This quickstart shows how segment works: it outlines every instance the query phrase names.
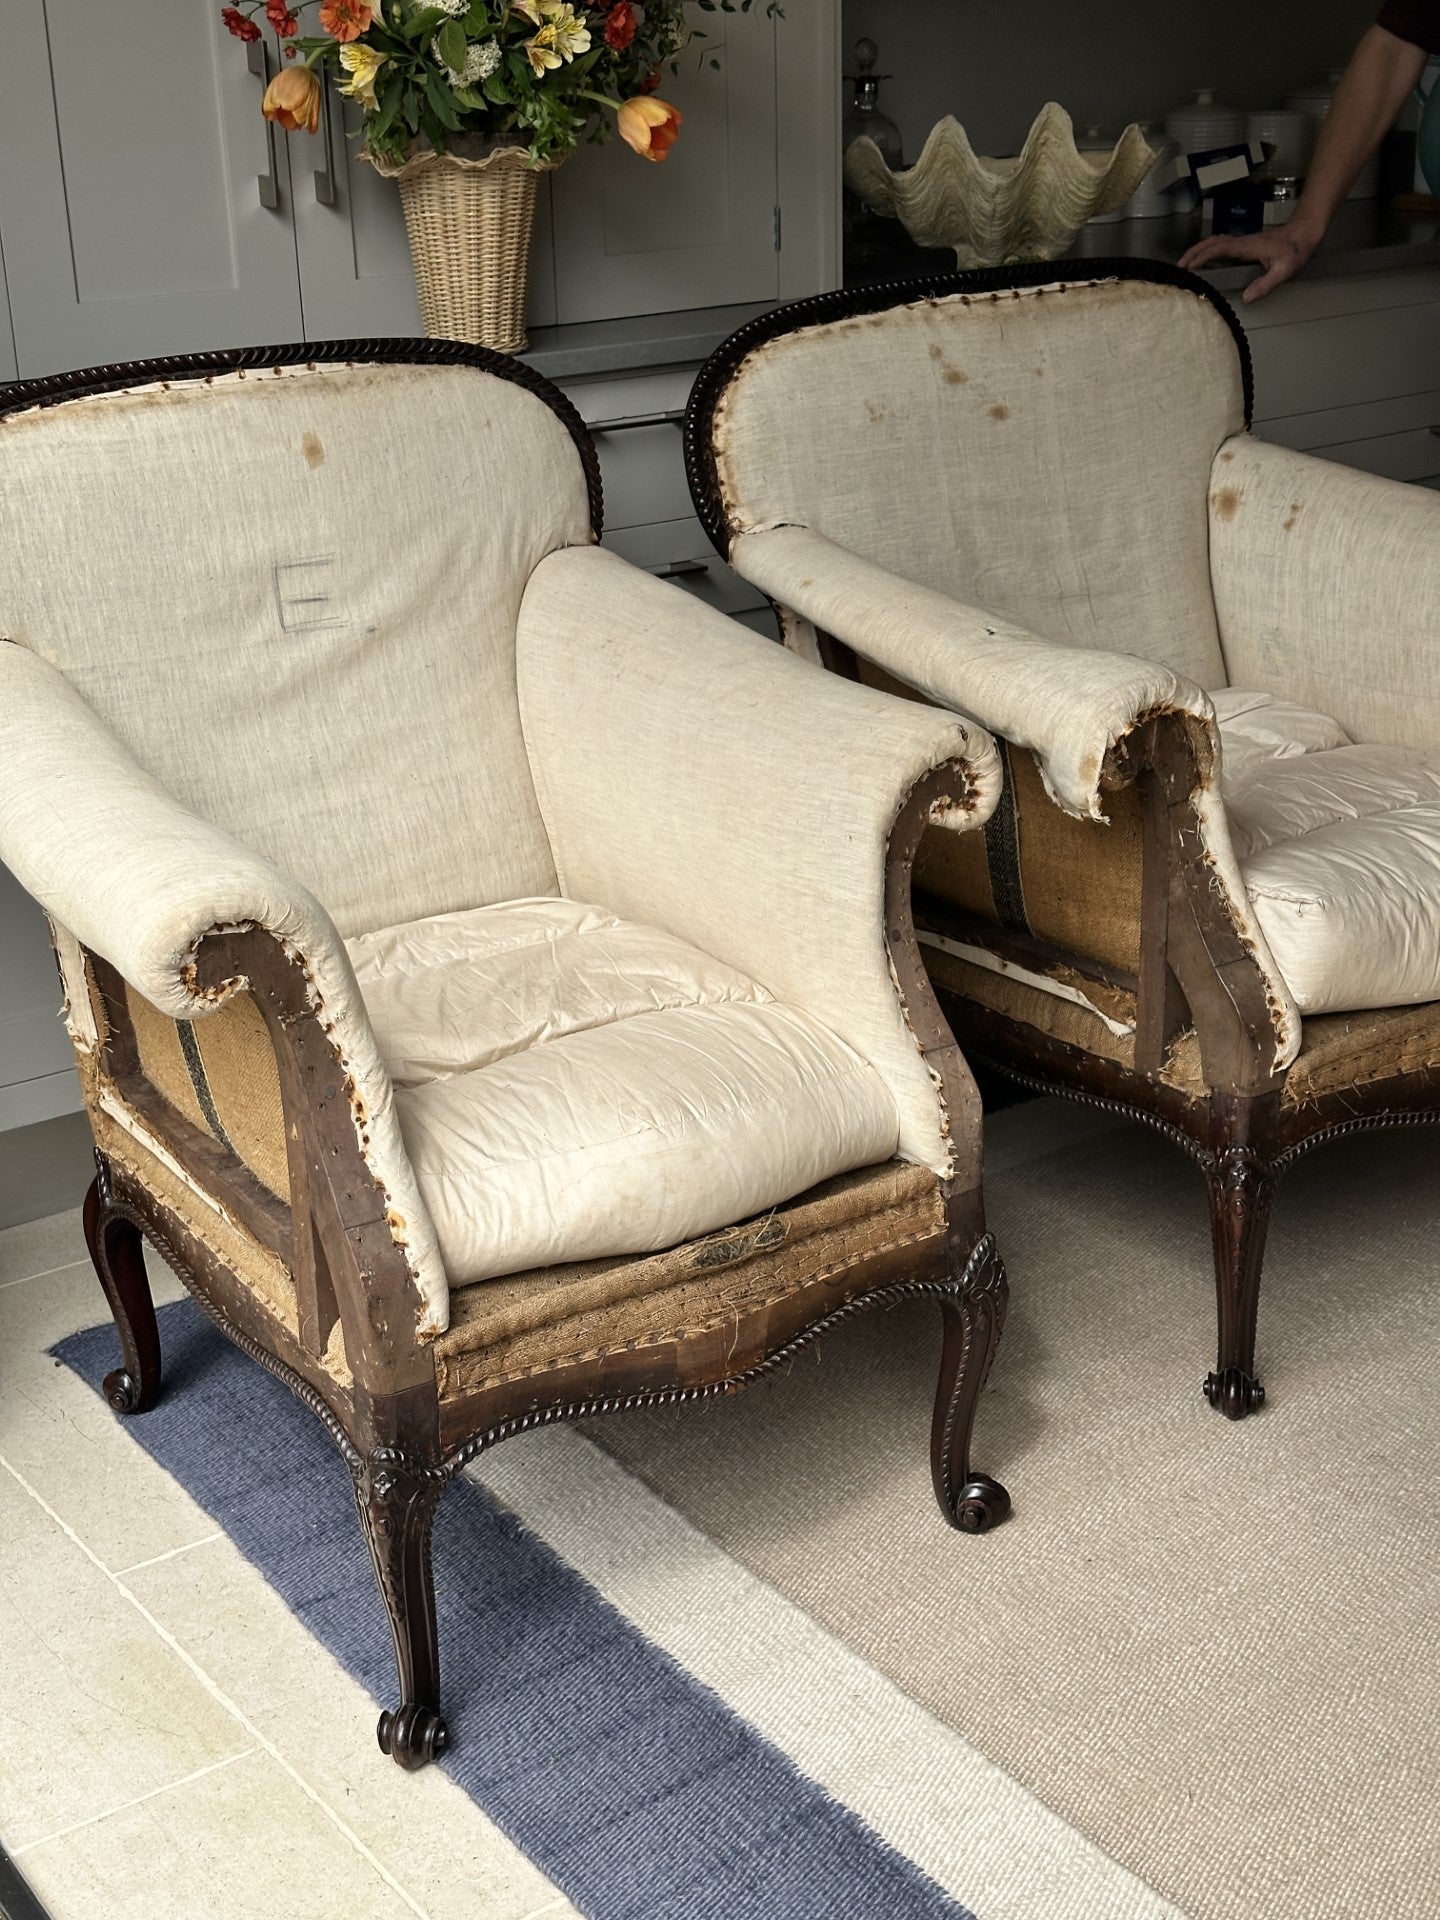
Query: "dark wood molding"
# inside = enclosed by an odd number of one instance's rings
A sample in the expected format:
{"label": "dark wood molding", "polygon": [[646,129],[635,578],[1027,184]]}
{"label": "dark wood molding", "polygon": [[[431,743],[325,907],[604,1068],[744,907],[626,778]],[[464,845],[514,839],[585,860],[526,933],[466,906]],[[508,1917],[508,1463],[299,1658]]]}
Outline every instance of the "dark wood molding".
{"label": "dark wood molding", "polygon": [[589,432],[570,399],[555,385],[524,362],[489,348],[451,340],[407,337],[377,338],[256,346],[103,365],[0,385],[0,417],[145,385],[211,380],[225,374],[287,366],[366,364],[468,367],[508,381],[541,399],[566,427],[577,449],[586,478],[592,530],[597,541],[603,532],[603,490],[598,460]]}

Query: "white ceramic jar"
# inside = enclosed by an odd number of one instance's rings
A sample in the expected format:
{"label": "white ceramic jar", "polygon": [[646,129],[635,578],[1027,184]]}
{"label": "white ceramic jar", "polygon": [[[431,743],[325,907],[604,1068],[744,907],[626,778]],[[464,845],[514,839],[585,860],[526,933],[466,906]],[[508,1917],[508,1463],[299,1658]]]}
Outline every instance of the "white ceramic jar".
{"label": "white ceramic jar", "polygon": [[1258,177],[1265,180],[1300,177],[1306,173],[1313,149],[1315,124],[1308,113],[1294,107],[1253,111],[1246,116],[1246,139],[1271,148],[1273,152]]}
{"label": "white ceramic jar", "polygon": [[1213,88],[1198,89],[1194,102],[1174,109],[1166,116],[1165,131],[1177,144],[1182,153],[1202,152],[1242,143],[1246,138],[1244,113],[1215,101]]}
{"label": "white ceramic jar", "polygon": [[[1332,70],[1326,83],[1294,91],[1286,96],[1285,106],[1306,112],[1311,118],[1317,134],[1330,109],[1335,87],[1341,77],[1341,70]],[[1378,152],[1362,170],[1348,197],[1351,200],[1372,199],[1379,195],[1381,182],[1381,160]]]}

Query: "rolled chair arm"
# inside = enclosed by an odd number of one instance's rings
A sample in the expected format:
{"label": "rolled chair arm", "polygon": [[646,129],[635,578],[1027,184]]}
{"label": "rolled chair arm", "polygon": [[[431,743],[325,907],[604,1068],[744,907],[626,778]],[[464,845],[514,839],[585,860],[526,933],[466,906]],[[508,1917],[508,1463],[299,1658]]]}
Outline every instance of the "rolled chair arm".
{"label": "rolled chair arm", "polygon": [[136,762],[58,670],[15,643],[0,644],[0,858],[66,933],[104,959],[139,993],[174,1019],[201,1019],[251,984],[241,976],[207,981],[196,957],[206,936],[247,927],[261,928],[304,970],[309,1001],[343,1069],[359,1148],[404,1236],[397,1235],[422,1303],[421,1331],[440,1330],[448,1320],[448,1290],[434,1232],[401,1140],[392,1087],[342,941],[324,908],[311,894],[227,833],[181,806]]}
{"label": "rolled chair arm", "polygon": [[933,823],[977,827],[990,815],[1001,788],[995,745],[983,731],[946,713],[841,682],[600,549],[570,549],[544,559],[530,579],[519,620],[518,676],[528,751],[564,892],[673,932],[746,972],[780,998],[811,1013],[875,1066],[897,1097],[901,1155],[949,1176],[955,1162],[935,1081],[893,951],[913,945],[908,904],[886,919],[886,881],[896,827],[913,793]]}
{"label": "rolled chair arm", "polygon": [[[955,705],[1009,741],[1034,751],[1049,797],[1073,816],[1104,821],[1104,794],[1134,778],[1156,738],[1185,743],[1173,762],[1171,805],[1195,844],[1172,854],[1210,929],[1198,971],[1228,964],[1233,940],[1262,981],[1260,1014],[1250,1005],[1232,1021],[1241,1054],[1250,1046],[1244,1034],[1256,1031],[1255,1060],[1234,1071],[1269,1073],[1292,1060],[1300,1045],[1300,1017],[1251,909],[1233,849],[1217,774],[1219,742],[1211,701],[1201,689],[1161,665],[1123,655],[1055,645],[932,590],[917,586],[803,528],[789,527],[739,536],[731,550],[732,564],[779,601],[937,701]],[[1202,985],[1194,965],[1186,969],[1192,987]]]}
{"label": "rolled chair arm", "polygon": [[1202,689],[1163,666],[1123,654],[1052,644],[996,616],[905,579],[804,527],[790,526],[740,535],[731,546],[730,564],[772,598],[937,702],[975,718],[982,726],[1036,752],[1048,791],[1071,814],[1103,819],[1100,776],[1108,753],[1133,729],[1155,714],[1178,711],[1213,724],[1211,705]]}
{"label": "rolled chair arm", "polygon": [[1440,747],[1440,658],[1433,640],[1440,598],[1440,495],[1427,488],[1389,480],[1242,435],[1225,442],[1214,464],[1210,497],[1210,544],[1212,583],[1229,680],[1233,685],[1274,693],[1332,716],[1357,740],[1435,750]]}

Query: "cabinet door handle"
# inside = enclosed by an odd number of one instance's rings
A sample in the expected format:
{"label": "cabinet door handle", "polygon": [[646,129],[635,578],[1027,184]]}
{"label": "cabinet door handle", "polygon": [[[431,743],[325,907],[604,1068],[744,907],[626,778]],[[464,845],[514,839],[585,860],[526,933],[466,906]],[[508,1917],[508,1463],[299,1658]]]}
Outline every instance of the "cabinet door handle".
{"label": "cabinet door handle", "polygon": [[334,142],[332,108],[332,86],[328,71],[321,70],[321,105],[320,136],[323,165],[315,170],[314,177],[315,198],[318,204],[328,207],[337,206],[338,197],[335,174]]}
{"label": "cabinet door handle", "polygon": [[[266,132],[268,169],[257,176],[258,193],[261,206],[268,210],[279,210],[275,124],[267,118],[264,122]],[[262,91],[267,88],[270,80],[268,47],[263,38],[250,43],[247,54],[249,71],[262,82]]]}
{"label": "cabinet door handle", "polygon": [[587,429],[591,435],[617,432],[661,425],[683,423],[686,411],[684,406],[676,409],[619,417],[587,423]]}
{"label": "cabinet door handle", "polygon": [[693,558],[665,563],[648,569],[656,579],[679,579],[707,575],[711,563],[705,559]]}

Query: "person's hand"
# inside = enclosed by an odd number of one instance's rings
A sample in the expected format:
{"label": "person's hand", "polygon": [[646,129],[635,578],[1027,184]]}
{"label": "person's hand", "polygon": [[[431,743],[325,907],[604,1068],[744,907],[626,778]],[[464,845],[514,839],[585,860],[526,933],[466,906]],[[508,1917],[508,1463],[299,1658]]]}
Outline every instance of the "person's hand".
{"label": "person's hand", "polygon": [[1181,268],[1196,271],[1221,259],[1258,263],[1266,270],[1244,288],[1242,298],[1247,303],[1263,298],[1300,271],[1314,252],[1316,242],[1305,240],[1291,232],[1292,222],[1285,226],[1257,233],[1236,235],[1215,235],[1192,246],[1179,260]]}

